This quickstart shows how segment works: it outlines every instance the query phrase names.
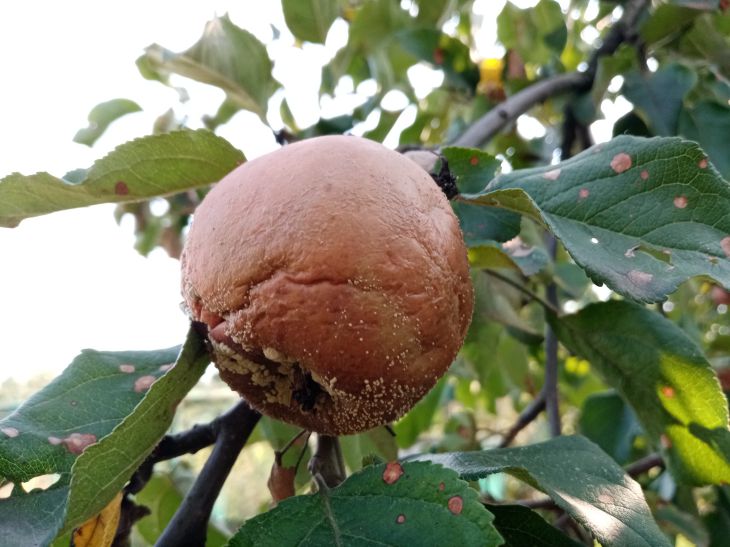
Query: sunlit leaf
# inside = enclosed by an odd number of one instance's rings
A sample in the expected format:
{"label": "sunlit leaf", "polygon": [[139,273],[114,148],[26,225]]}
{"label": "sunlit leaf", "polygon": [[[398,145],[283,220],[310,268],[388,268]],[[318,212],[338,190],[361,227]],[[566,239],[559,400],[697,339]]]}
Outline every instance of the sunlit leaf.
{"label": "sunlit leaf", "polygon": [[324,44],[328,31],[338,14],[338,0],[282,0],[282,7],[287,25],[297,39]]}
{"label": "sunlit leaf", "polygon": [[416,458],[438,463],[455,470],[466,480],[475,480],[495,473],[506,472],[545,492],[553,501],[594,534],[605,547],[626,545],[654,547],[671,545],[655,523],[643,495],[640,485],[627,475],[614,461],[591,442],[580,436],[562,436],[536,445],[483,451],[422,455]]}
{"label": "sunlit leaf", "polygon": [[225,140],[205,130],[190,131],[186,130],[140,138],[121,145],[102,159],[96,161],[90,169],[76,173],[73,182],[44,173],[30,175],[12,174],[0,180],[0,227],[14,227],[23,219],[62,210],[110,202],[132,201],[170,194],[216,182],[245,160],[243,155]]}
{"label": "sunlit leaf", "polygon": [[265,47],[255,36],[232,23],[229,17],[227,15],[210,20],[206,25],[202,37],[189,49],[181,53],[175,53],[157,44],[147,47],[144,56],[137,60],[144,77],[165,82],[170,72],[221,88],[227,95],[228,99],[240,108],[252,111],[264,119],[266,114],[268,100],[277,86],[271,74],[272,64]]}
{"label": "sunlit leaf", "polygon": [[97,105],[92,109],[88,116],[89,126],[79,130],[74,137],[74,141],[84,145],[92,146],[96,141],[106,130],[111,123],[123,116],[130,113],[141,111],[141,107],[133,101],[119,98],[104,102]]}
{"label": "sunlit leaf", "polygon": [[714,372],[698,347],[680,328],[658,314],[638,305],[623,300],[590,305],[578,313],[554,321],[554,326],[562,343],[576,353],[589,360],[607,382],[623,395],[631,405],[651,440],[668,455],[670,465],[678,480],[691,484],[716,484],[730,482],[730,437],[727,402]]}

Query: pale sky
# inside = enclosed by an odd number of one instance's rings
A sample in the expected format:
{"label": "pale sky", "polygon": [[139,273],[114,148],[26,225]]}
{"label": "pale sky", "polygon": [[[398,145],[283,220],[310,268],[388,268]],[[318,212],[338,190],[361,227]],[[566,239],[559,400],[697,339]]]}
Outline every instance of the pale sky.
{"label": "pale sky", "polygon": [[[0,95],[0,177],[16,170],[25,174],[43,170],[59,176],[74,168],[86,167],[118,144],[150,132],[154,119],[176,103],[176,91],[141,78],[134,63],[145,47],[154,42],[179,52],[196,42],[207,19],[229,12],[233,21],[266,42],[271,37],[270,21],[283,32],[284,43],[268,48],[275,62],[274,75],[286,88],[272,99],[274,116],[284,94],[302,127],[316,121],[320,107],[327,116],[343,112],[359,99],[356,92],[318,106],[319,68],[345,43],[345,23],[336,22],[325,46],[308,44],[296,49],[285,27],[278,2],[218,0],[203,2],[160,0],[123,2],[26,0],[0,3],[0,69],[4,77]],[[27,219],[15,230],[0,228],[0,381],[10,376],[23,380],[40,372],[59,373],[82,348],[132,350],[161,348],[181,343],[188,323],[180,309],[179,264],[158,250],[145,259],[134,250],[131,222],[116,225],[111,204]],[[73,142],[71,137],[85,124],[88,111],[99,102],[119,97],[133,99],[145,110],[116,121],[92,149]],[[251,113],[241,113],[218,131],[251,158],[276,148],[272,134]],[[195,128],[203,114],[212,114],[223,96],[219,90],[180,80],[189,89],[192,100],[179,110]],[[486,54],[500,54],[494,45],[495,17],[487,17],[477,39]],[[441,83],[442,75],[422,66],[411,76],[420,83],[420,94]],[[474,11],[499,11],[505,2],[481,0]],[[401,98],[397,94],[388,98],[396,105]]]}

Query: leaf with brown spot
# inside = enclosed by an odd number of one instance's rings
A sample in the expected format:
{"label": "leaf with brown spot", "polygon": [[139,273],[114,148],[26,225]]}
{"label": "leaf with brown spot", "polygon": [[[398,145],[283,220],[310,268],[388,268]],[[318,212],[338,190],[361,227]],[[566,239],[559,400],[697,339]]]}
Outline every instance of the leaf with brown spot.
{"label": "leaf with brown spot", "polygon": [[608,384],[615,388],[631,405],[648,436],[658,448],[663,448],[676,481],[693,485],[730,483],[730,437],[727,402],[714,371],[700,349],[681,328],[658,314],[639,305],[624,301],[610,301],[589,305],[578,313],[552,320],[553,326],[561,342],[573,352],[588,360]]}
{"label": "leaf with brown spot", "polygon": [[[197,336],[192,333],[181,354],[179,347],[152,351],[103,352],[85,349],[61,375],[26,401],[15,411],[0,421],[0,477],[15,483],[25,482],[38,475],[57,473],[62,477],[46,490],[20,491],[15,495],[0,501],[0,545],[49,545],[62,528],[68,532],[102,510],[122,488],[134,470],[154,447],[167,428],[174,412],[174,406],[199,378],[208,363],[207,353]],[[158,379],[147,392],[135,392],[134,386],[137,374],[152,376]],[[121,365],[134,364],[135,375],[125,371]],[[176,360],[176,366],[166,371],[160,368]]]}
{"label": "leaf with brown spot", "polygon": [[478,493],[458,477],[454,471],[425,462],[410,462],[397,464],[402,473],[396,481],[388,483],[384,478],[395,466],[393,461],[388,469],[385,464],[370,466],[352,475],[336,488],[328,489],[316,494],[293,497],[282,501],[275,509],[248,520],[229,543],[230,547],[269,545],[423,545],[424,541],[430,545],[478,545],[488,547],[500,545],[503,540],[492,524],[493,517],[480,501]]}
{"label": "leaf with brown spot", "polygon": [[184,131],[148,136],[133,140],[121,145],[104,157],[96,161],[90,169],[78,171],[60,178],[44,172],[28,175],[14,173],[0,179],[0,227],[15,227],[24,219],[63,210],[99,204],[141,200],[171,194],[214,183],[244,161],[243,154],[224,139],[206,130]]}
{"label": "leaf with brown spot", "polygon": [[[538,220],[554,233],[574,259],[597,284],[605,284],[619,294],[644,302],[661,302],[684,281],[693,276],[707,276],[730,288],[730,186],[707,160],[705,152],[695,143],[676,138],[647,138],[620,136],[607,143],[596,146],[558,165],[514,171],[494,178],[482,192],[460,195],[463,202],[485,206],[490,216],[493,206],[515,211]],[[454,174],[475,177],[474,167],[465,168],[455,163]],[[550,180],[555,169],[560,169],[560,177]]]}
{"label": "leaf with brown spot", "polygon": [[74,547],[110,547],[113,542],[117,529],[120,517],[121,502],[123,495],[120,491],[100,513],[88,520],[73,531],[72,540]]}

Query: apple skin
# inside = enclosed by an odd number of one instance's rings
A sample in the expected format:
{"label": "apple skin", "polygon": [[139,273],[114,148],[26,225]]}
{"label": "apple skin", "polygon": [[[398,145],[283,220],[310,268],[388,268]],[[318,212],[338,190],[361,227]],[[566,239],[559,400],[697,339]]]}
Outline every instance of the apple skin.
{"label": "apple skin", "polygon": [[473,312],[473,294],[465,246],[458,222],[446,198],[429,174],[409,159],[375,142],[355,137],[329,136],[301,141],[241,165],[216,185],[197,208],[182,257],[182,292],[192,319],[206,324],[220,376],[260,412],[310,430],[332,435],[357,433],[398,419],[428,392],[449,367],[462,344]]}

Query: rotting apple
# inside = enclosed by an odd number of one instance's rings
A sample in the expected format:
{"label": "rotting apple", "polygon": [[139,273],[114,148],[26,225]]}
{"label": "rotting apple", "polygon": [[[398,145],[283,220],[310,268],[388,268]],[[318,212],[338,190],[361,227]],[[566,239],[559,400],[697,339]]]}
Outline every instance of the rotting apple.
{"label": "rotting apple", "polygon": [[432,388],[450,365],[462,343],[473,311],[473,294],[465,248],[459,224],[441,190],[424,170],[407,158],[375,142],[356,137],[326,136],[295,143],[239,166],[213,188],[196,211],[182,257],[182,292],[192,320],[204,323],[221,377],[260,412],[326,435],[352,434],[382,425],[400,417]]}

